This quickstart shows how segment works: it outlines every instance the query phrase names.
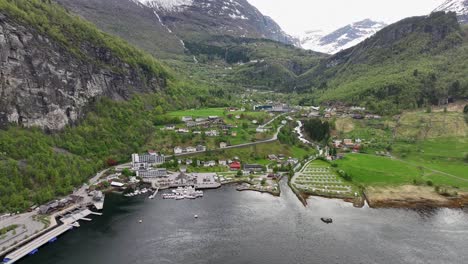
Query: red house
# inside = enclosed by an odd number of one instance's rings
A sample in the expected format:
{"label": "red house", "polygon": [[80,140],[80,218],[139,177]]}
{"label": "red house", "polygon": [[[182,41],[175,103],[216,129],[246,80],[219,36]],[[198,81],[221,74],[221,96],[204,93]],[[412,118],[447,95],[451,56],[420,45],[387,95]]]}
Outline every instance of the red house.
{"label": "red house", "polygon": [[232,162],[229,166],[231,171],[232,170],[240,170],[241,168],[241,163],[237,161]]}

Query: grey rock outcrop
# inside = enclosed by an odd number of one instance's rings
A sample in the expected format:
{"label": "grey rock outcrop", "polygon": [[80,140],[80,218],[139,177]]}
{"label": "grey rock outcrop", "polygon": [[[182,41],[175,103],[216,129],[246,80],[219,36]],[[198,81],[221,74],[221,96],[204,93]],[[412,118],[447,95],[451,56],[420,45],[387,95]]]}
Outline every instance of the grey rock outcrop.
{"label": "grey rock outcrop", "polygon": [[128,99],[133,93],[158,91],[165,87],[165,80],[156,76],[149,76],[140,68],[130,66],[112,55],[111,51],[105,48],[82,44],[80,50],[84,56],[76,56],[60,44],[27,26],[17,23],[6,15],[0,13],[0,126],[10,123],[16,123],[22,126],[29,127],[37,126],[50,131],[59,130],[70,124],[74,123],[85,114],[87,106],[101,96],[105,96],[117,100]]}

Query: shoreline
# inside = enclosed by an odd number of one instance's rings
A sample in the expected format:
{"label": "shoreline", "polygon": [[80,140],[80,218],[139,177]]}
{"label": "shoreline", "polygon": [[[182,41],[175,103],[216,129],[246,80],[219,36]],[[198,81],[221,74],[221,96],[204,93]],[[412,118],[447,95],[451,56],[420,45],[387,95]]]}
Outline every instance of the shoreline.
{"label": "shoreline", "polygon": [[[305,206],[307,206],[307,201],[309,197],[319,197],[327,199],[338,199],[348,203],[352,203],[357,208],[363,208],[367,204],[369,208],[378,209],[436,209],[440,208],[461,209],[468,207],[468,193],[463,193],[456,197],[447,197],[434,192],[427,195],[429,193],[414,193],[412,197],[405,197],[405,191],[398,192],[397,190],[392,189],[391,195],[381,197],[373,192],[374,188],[365,189],[361,196],[355,197],[356,198],[324,194],[303,192],[290,186],[292,190],[303,204]],[[409,188],[410,189],[423,188],[425,187],[413,186],[400,186],[401,189]]]}
{"label": "shoreline", "polygon": [[[236,191],[242,192],[245,191],[253,191],[261,193],[266,193],[276,197],[280,197],[281,191],[280,187],[279,190],[280,191],[274,192],[276,191],[263,190],[252,187],[242,187],[242,184],[248,184],[251,186],[253,185],[248,181],[243,180],[239,180],[237,181],[233,181],[220,184],[223,186],[228,186],[233,185],[231,186],[236,187]],[[238,186],[233,186],[236,185]]]}

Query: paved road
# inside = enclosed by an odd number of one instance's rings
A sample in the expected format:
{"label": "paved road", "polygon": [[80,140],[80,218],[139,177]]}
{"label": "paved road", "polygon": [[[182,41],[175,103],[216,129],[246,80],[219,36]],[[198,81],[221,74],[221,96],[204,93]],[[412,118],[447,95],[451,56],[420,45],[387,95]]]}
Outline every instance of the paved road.
{"label": "paved road", "polygon": [[286,113],[282,113],[284,114],[280,114],[275,117],[266,123],[262,125],[261,125],[257,128],[263,128],[265,127],[280,117],[286,115]]}

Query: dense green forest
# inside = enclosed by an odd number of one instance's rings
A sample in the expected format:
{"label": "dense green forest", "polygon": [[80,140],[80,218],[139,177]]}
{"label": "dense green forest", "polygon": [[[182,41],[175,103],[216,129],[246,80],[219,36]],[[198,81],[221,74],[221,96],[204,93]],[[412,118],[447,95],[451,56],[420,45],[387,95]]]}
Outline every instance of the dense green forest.
{"label": "dense green forest", "polygon": [[142,146],[158,134],[156,126],[174,122],[173,118],[168,118],[165,111],[183,108],[194,108],[204,106],[226,106],[230,104],[234,91],[222,89],[192,80],[183,81],[173,77],[174,73],[169,74],[167,69],[151,56],[131,46],[122,40],[99,31],[91,24],[69,13],[59,6],[46,0],[0,0],[0,9],[8,14],[9,19],[14,19],[33,26],[65,47],[74,54],[86,60],[97,58],[91,62],[112,67],[111,63],[88,54],[82,46],[91,46],[97,49],[111,50],[112,54],[121,60],[140,69],[147,77],[158,76],[168,80],[164,91],[152,94],[136,95],[128,101],[115,101],[105,98],[99,98],[86,108],[86,117],[78,123],[54,134],[49,134],[39,129],[26,129],[12,124],[0,131],[0,212],[22,211],[33,204],[40,204],[59,196],[67,194],[83,183],[96,172],[112,163],[128,161],[132,152],[143,151]]}
{"label": "dense green forest", "polygon": [[330,137],[331,132],[330,125],[327,121],[323,121],[317,118],[313,119],[311,119],[304,122],[304,130],[309,137],[313,140],[319,142],[324,142],[326,143]]}

